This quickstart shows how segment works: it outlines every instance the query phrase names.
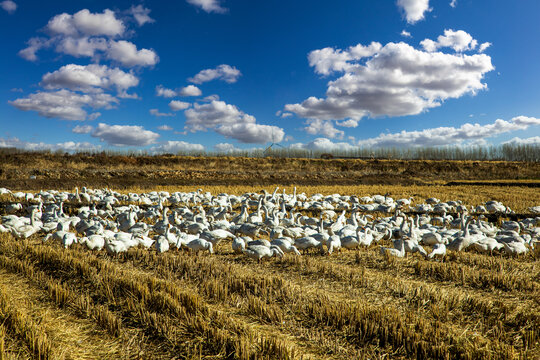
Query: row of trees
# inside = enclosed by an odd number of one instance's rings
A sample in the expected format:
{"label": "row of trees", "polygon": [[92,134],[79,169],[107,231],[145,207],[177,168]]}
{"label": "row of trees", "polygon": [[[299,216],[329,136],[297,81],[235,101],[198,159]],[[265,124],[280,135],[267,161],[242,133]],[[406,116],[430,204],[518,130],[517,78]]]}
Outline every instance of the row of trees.
{"label": "row of trees", "polygon": [[[490,160],[513,161],[540,162],[540,145],[529,145],[505,144],[502,145],[462,147],[463,146],[439,147],[384,148],[358,148],[351,150],[319,149],[315,150],[283,148],[278,148],[243,150],[237,150],[225,152],[200,151],[194,152],[180,152],[166,155],[193,156],[223,156],[246,157],[273,157],[296,158],[346,158],[379,159],[420,160]],[[130,150],[120,151],[107,150],[98,152],[77,152],[82,154],[97,155],[119,155],[136,156],[165,155],[163,154],[151,154],[147,152]],[[28,153],[34,152],[13,148],[0,148],[1,155]],[[66,154],[61,149],[53,154]],[[45,153],[54,153],[46,150],[38,152]]]}

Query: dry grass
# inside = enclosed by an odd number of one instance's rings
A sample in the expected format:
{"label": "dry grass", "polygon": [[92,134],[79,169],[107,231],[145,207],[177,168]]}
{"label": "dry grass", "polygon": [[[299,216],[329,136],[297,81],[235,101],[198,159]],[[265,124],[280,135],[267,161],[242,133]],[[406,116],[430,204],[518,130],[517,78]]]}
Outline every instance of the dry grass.
{"label": "dry grass", "polygon": [[[381,262],[374,249],[346,252],[331,257],[319,256],[291,257],[258,265],[240,256],[231,254],[221,243],[218,256],[192,256],[174,251],[160,255],[148,250],[134,249],[116,258],[75,247],[66,250],[53,244],[42,245],[39,239],[18,242],[4,234],[0,239],[0,267],[11,273],[17,274],[41,289],[60,310],[103,329],[100,336],[120,342],[130,333],[143,333],[146,351],[153,351],[152,358],[165,358],[185,353],[185,358],[234,358],[245,359],[268,358],[379,358],[390,356],[400,358],[477,358],[498,359],[533,358],[540,355],[538,327],[540,319],[536,310],[540,296],[537,263],[530,257],[515,260],[509,258],[495,259],[472,253],[461,254],[452,261],[433,263],[414,257]],[[30,344],[42,344],[41,354],[51,347],[50,340],[31,341],[31,339],[51,339],[50,333],[24,318],[6,328],[6,333],[23,339],[32,355],[36,350]]]}
{"label": "dry grass", "polygon": [[253,186],[275,184],[325,185],[329,184],[344,185],[369,184],[409,185],[420,184],[428,185],[446,183],[452,181],[491,181],[536,182],[536,187],[540,178],[540,162],[534,162],[402,160],[348,160],[338,159],[330,160],[287,158],[198,157],[182,156],[110,156],[97,154],[92,156],[77,154],[68,156],[42,153],[35,154],[0,154],[0,186],[18,189],[28,187],[65,189],[84,185],[94,187],[109,186],[117,188],[136,186],[148,189],[158,185],[187,185],[248,184]]}
{"label": "dry grass", "polygon": [[[69,358],[73,358],[238,359],[373,359],[393,358],[484,359],[540,359],[540,282],[538,259],[531,255],[517,257],[491,256],[469,252],[451,254],[442,262],[429,262],[418,256],[387,260],[381,257],[376,246],[356,251],[342,251],[331,256],[309,255],[298,257],[287,256],[258,264],[230,251],[230,243],[219,243],[216,255],[193,256],[176,250],[161,254],[145,249],[135,249],[114,258],[103,252],[91,252],[78,245],[65,249],[54,243],[43,243],[38,235],[21,242],[6,234],[0,234],[0,316],[5,320],[0,328],[0,358]],[[476,205],[492,199],[499,200],[518,212],[540,203],[540,192],[528,187],[482,186],[403,185],[306,186],[297,186],[297,192],[330,194],[337,193],[360,196],[389,193],[394,199],[413,197],[417,203],[434,196],[442,200],[460,200],[469,205]],[[275,185],[154,186],[157,191],[196,191],[199,187],[214,194],[224,192],[238,194],[263,190],[274,191]],[[125,193],[149,191],[145,186],[136,185],[122,189]],[[26,301],[12,302],[27,293],[31,294]],[[287,193],[292,193],[292,186],[285,186]]]}

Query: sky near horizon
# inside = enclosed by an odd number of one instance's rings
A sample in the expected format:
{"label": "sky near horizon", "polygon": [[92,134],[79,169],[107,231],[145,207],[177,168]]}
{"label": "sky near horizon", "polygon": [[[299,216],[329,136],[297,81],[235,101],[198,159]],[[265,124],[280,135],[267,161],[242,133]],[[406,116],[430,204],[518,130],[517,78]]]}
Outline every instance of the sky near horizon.
{"label": "sky near horizon", "polygon": [[203,0],[147,1],[48,1],[0,0],[0,34],[4,48],[0,60],[0,146],[37,150],[142,150],[151,152],[210,151],[263,148],[274,142],[295,149],[328,150],[350,150],[360,147],[465,146],[509,144],[540,144],[540,29],[538,25],[540,1],[520,0],[511,2],[460,0],[309,1]]}

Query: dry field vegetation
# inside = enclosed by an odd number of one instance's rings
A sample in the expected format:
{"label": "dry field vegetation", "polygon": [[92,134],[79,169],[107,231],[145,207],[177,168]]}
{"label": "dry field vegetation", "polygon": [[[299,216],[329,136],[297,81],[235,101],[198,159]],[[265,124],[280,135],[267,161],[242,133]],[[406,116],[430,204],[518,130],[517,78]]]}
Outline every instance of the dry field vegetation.
{"label": "dry field vegetation", "polygon": [[[65,250],[60,244],[44,243],[37,234],[26,240],[15,240],[10,234],[0,234],[0,359],[136,359],[385,359],[389,358],[488,359],[540,359],[540,277],[539,256],[531,253],[515,258],[504,255],[491,256],[470,252],[452,253],[443,261],[427,261],[422,257],[409,254],[404,258],[382,258],[376,246],[326,256],[314,254],[296,257],[290,255],[258,264],[242,255],[232,254],[229,242],[219,243],[216,254],[196,256],[174,250],[162,254],[142,249],[132,249],[113,258],[105,252],[90,252],[77,244]],[[371,195],[389,193],[394,199],[413,196],[417,202],[435,196],[443,200],[459,200],[475,206],[488,200],[498,200],[518,212],[540,203],[540,191],[535,187],[481,186],[443,186],[441,175],[426,175],[431,184],[381,185],[300,185],[297,191],[306,193]],[[272,191],[274,186],[254,178],[249,185],[204,185],[205,181],[187,185],[154,184],[147,178],[145,182],[123,187],[120,192],[140,192],[152,190],[189,191],[201,188],[214,194]],[[538,164],[489,165],[493,172],[513,166],[529,170],[529,175],[500,175],[497,179],[539,180]],[[7,186],[17,178],[6,176],[15,170],[25,176],[39,167],[28,159],[27,166],[3,166],[0,176],[0,186]],[[83,162],[49,169],[52,163],[38,163],[42,171],[72,171]],[[10,186],[12,190],[40,190],[29,180],[20,176],[19,186]],[[92,184],[89,178],[75,177],[77,186]],[[483,177],[461,176],[450,180],[488,180]],[[57,188],[73,190],[72,183],[59,181]],[[103,167],[108,171],[117,171],[111,163]],[[102,186],[114,184],[102,179]],[[422,178],[422,174],[415,173],[410,176]],[[200,171],[209,171],[207,163]],[[218,165],[221,172],[227,165]]]}

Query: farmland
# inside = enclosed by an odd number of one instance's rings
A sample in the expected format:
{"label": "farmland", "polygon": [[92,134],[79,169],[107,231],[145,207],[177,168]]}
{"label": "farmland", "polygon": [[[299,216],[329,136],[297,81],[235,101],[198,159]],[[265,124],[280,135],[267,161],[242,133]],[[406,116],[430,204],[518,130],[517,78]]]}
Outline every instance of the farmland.
{"label": "farmland", "polygon": [[[381,255],[380,246],[392,247],[391,240],[382,239],[367,246],[325,254],[313,251],[299,256],[288,254],[259,262],[232,251],[230,238],[217,243],[213,253],[192,254],[184,248],[160,252],[137,245],[119,254],[88,250],[82,243],[64,247],[60,241],[43,241],[43,231],[20,240],[8,232],[0,234],[0,358],[84,359],[105,358],[256,359],[459,358],[512,359],[540,358],[540,273],[537,250],[514,256],[503,251],[483,254],[475,250],[451,251],[442,259],[429,259],[417,253],[399,257]],[[459,200],[469,208],[494,199],[518,213],[527,213],[531,207],[540,205],[540,171],[538,163],[327,160],[271,159],[114,157],[92,158],[42,154],[38,156],[3,157],[0,187],[37,194],[41,189],[65,190],[73,195],[75,186],[110,188],[123,195],[159,192],[191,194],[187,203],[163,202],[173,210],[184,206],[200,215],[200,208],[210,212],[209,204],[192,202],[199,188],[213,195],[250,193],[252,201],[265,191],[271,194],[278,185],[290,196],[295,185],[298,194],[353,195],[359,198],[379,194],[396,199],[413,197],[411,206],[422,204],[433,196],[444,202]],[[66,216],[76,216],[80,207],[92,204],[71,199],[64,201]],[[316,219],[320,213],[304,205],[288,206],[304,216]],[[6,193],[0,197],[2,204],[33,203]],[[113,209],[119,206],[142,205],[124,197]],[[393,216],[373,210],[373,222]],[[230,210],[231,218],[242,211],[239,203]],[[503,214],[495,225],[500,227],[506,219]],[[255,239],[268,239],[270,234],[261,234]],[[447,186],[449,181],[461,181],[459,185]],[[159,218],[144,221],[154,225]],[[15,214],[29,216],[23,209]]]}

